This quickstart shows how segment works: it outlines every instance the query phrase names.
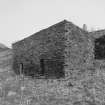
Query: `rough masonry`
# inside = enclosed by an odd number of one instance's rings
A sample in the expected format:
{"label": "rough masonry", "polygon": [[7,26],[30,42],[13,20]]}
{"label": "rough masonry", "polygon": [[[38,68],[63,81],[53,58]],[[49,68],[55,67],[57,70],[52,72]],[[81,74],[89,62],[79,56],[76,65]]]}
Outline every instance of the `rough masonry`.
{"label": "rough masonry", "polygon": [[[104,62],[102,53],[97,53],[99,48],[101,49],[105,49],[101,46],[105,46],[105,30],[102,30],[93,32],[89,32],[82,29],[70,22],[66,20],[64,20],[43,30],[40,31],[24,39],[12,44],[13,50],[13,70],[14,70],[16,74],[20,74],[20,70],[24,75],[39,78],[43,77],[44,78],[66,78],[70,76],[72,70],[73,71],[83,70],[87,70],[89,69],[94,70],[96,66],[100,67],[99,62]],[[97,45],[97,43],[100,43],[100,40],[103,40],[103,45],[102,43]],[[104,54],[105,52],[105,51],[103,52]],[[97,64],[98,61],[98,66]]]}

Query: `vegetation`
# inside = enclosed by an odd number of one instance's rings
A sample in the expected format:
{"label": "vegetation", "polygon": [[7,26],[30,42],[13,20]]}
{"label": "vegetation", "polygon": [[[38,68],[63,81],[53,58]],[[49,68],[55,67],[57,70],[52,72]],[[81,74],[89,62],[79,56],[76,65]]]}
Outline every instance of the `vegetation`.
{"label": "vegetation", "polygon": [[105,76],[105,72],[104,70],[98,71],[100,70],[96,70],[93,74],[91,71],[86,71],[83,73],[79,74],[74,73],[74,75],[72,79],[65,80],[59,79],[61,80],[54,80],[50,79],[46,80],[42,79],[32,79],[28,77],[24,77],[21,75],[16,76],[12,71],[5,72],[1,72],[0,75],[0,105],[86,105],[100,105],[105,104],[105,83],[105,79],[104,74]]}

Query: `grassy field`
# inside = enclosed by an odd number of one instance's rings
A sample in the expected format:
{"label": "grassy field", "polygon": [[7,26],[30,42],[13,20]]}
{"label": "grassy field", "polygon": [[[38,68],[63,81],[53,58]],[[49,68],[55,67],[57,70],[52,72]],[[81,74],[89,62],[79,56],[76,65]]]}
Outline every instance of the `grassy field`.
{"label": "grassy field", "polygon": [[0,75],[0,105],[105,105],[105,71],[103,70],[97,70],[93,73],[89,72],[79,73],[75,74],[73,78],[65,81],[63,80],[54,80],[48,79],[50,80],[36,79],[32,80],[31,78],[24,78],[21,76],[17,76],[11,71],[1,72]]}

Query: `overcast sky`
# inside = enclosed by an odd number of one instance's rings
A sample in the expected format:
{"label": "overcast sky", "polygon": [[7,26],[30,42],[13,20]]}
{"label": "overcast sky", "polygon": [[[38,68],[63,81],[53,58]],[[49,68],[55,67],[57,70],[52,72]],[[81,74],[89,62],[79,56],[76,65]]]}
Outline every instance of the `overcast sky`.
{"label": "overcast sky", "polygon": [[72,22],[80,27],[85,23],[88,27],[88,29],[94,28],[105,29],[105,0],[0,0],[0,43],[2,43],[8,46],[11,46],[12,43],[16,41],[20,40],[42,29],[46,28],[49,26],[59,22],[65,19]]}

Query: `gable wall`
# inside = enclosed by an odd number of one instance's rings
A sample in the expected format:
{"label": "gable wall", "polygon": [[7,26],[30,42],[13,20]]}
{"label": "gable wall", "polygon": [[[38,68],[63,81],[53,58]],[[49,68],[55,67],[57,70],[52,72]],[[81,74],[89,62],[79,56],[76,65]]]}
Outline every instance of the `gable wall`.
{"label": "gable wall", "polygon": [[[63,53],[65,46],[64,29],[64,25],[63,21],[62,23],[55,25],[39,32],[14,44],[13,45],[14,59],[13,68],[18,75],[19,73],[19,64],[22,62],[25,69],[27,72],[27,69],[29,69],[28,65],[32,65],[33,69],[32,71],[33,73],[33,70],[35,75],[39,73],[40,73],[41,69],[40,66],[40,59],[45,59],[45,63],[47,66],[46,61],[47,62],[46,60],[50,59],[50,61],[53,60],[51,61],[56,62],[58,61],[59,64],[59,60],[62,64],[63,66],[64,61],[64,57]],[[53,75],[54,71],[53,73],[51,69],[51,73],[50,73],[46,75],[52,74],[49,76]],[[56,65],[58,64],[53,64]],[[57,58],[57,61],[56,60]],[[33,64],[30,64],[31,63]],[[56,67],[55,68],[56,70]]]}

